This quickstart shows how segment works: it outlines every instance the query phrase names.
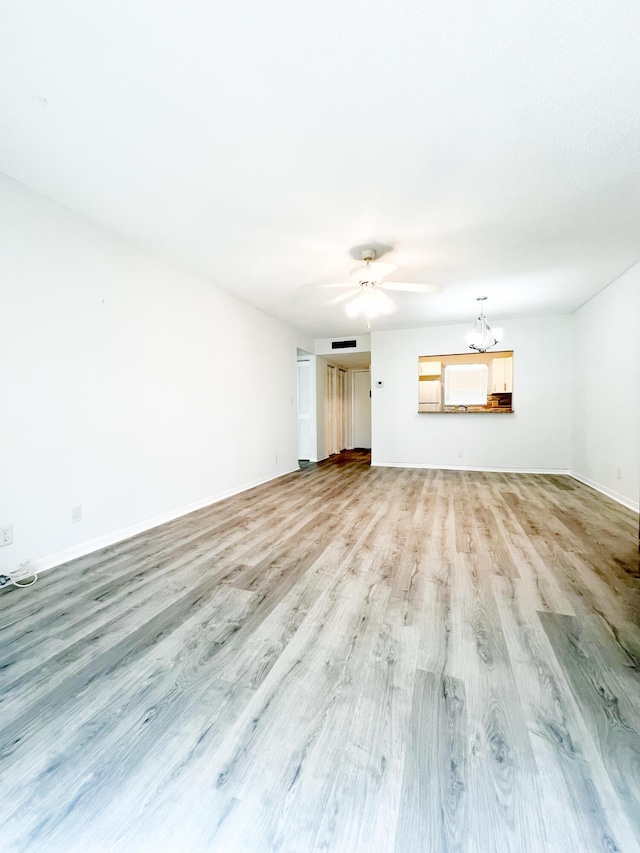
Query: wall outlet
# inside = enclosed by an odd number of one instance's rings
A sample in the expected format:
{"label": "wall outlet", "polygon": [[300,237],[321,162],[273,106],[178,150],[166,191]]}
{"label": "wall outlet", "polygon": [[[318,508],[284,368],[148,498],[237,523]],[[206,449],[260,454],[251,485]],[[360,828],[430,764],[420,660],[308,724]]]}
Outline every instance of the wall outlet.
{"label": "wall outlet", "polygon": [[276,452],[275,457],[275,463],[278,463],[278,455]]}
{"label": "wall outlet", "polygon": [[463,458],[464,454],[464,452],[463,450],[459,450],[458,452],[458,456],[459,458]]}
{"label": "wall outlet", "polygon": [[71,522],[73,523],[80,522],[82,517],[82,509],[81,505],[75,505],[77,506],[72,506],[71,511]]}
{"label": "wall outlet", "polygon": [[0,527],[0,547],[12,544],[13,542],[13,530],[12,525],[8,525]]}
{"label": "wall outlet", "polygon": [[617,468],[616,475],[617,479],[622,479],[622,473],[621,468]]}

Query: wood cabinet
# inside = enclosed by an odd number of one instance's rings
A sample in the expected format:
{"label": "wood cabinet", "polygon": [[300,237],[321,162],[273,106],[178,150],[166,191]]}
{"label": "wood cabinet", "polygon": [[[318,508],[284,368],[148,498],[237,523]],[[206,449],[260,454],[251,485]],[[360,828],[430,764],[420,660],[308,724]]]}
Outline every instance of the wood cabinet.
{"label": "wood cabinet", "polygon": [[497,393],[512,392],[513,388],[513,357],[501,357],[492,359],[492,371],[491,390],[493,394]]}

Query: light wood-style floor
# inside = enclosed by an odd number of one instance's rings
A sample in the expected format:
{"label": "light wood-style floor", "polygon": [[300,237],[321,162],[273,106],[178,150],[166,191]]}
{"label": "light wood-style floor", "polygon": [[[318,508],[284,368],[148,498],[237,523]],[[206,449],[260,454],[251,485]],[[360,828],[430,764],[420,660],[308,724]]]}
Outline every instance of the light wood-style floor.
{"label": "light wood-style floor", "polygon": [[44,574],[33,588],[0,593],[0,849],[4,851],[239,851],[323,851],[387,853],[525,851],[640,851],[640,583],[636,515],[568,477],[371,468],[364,453],[346,453]]}

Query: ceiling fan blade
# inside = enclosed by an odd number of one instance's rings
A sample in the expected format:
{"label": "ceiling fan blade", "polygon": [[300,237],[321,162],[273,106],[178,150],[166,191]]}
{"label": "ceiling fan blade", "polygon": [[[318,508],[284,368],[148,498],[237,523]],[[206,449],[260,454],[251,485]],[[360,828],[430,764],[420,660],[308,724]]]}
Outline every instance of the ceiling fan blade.
{"label": "ceiling fan blade", "polygon": [[390,274],[397,269],[396,265],[390,263],[373,261],[368,264],[364,264],[355,268],[351,272],[351,280],[356,284],[362,281],[368,281],[379,282],[386,276]]}
{"label": "ceiling fan blade", "polygon": [[377,286],[384,288],[386,290],[419,293],[433,293],[440,292],[442,288],[438,285],[426,284],[427,283],[386,281],[381,283]]}
{"label": "ceiling fan blade", "polygon": [[312,287],[317,288],[315,287],[322,288],[335,288],[339,287],[344,288],[346,287],[353,288],[353,282],[345,281],[346,282],[325,283],[310,285]]}
{"label": "ceiling fan blade", "polygon": [[357,293],[352,289],[330,300],[327,304],[329,305],[333,305],[354,297]]}

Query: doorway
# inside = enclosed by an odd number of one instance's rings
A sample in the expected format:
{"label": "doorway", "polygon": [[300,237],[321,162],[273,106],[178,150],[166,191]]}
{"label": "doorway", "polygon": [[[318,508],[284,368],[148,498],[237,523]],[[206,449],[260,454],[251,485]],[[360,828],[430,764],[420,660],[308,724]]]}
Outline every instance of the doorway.
{"label": "doorway", "polygon": [[346,373],[344,369],[328,364],[326,368],[325,421],[326,456],[337,454],[346,448],[345,409],[346,382],[345,381]]}
{"label": "doorway", "polygon": [[311,419],[312,415],[311,396],[311,361],[299,359],[297,363],[297,415],[298,437],[298,459],[302,461],[310,461],[312,457],[312,426]]}
{"label": "doorway", "polygon": [[354,370],[352,374],[353,380],[352,409],[353,439],[354,449],[371,449],[371,395],[370,370],[366,370]]}

